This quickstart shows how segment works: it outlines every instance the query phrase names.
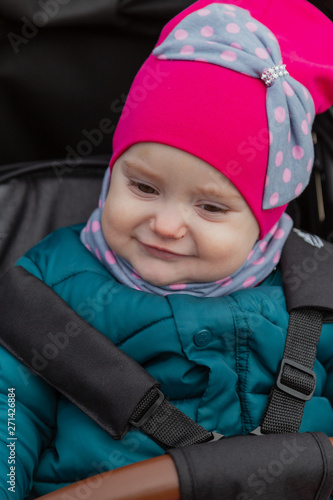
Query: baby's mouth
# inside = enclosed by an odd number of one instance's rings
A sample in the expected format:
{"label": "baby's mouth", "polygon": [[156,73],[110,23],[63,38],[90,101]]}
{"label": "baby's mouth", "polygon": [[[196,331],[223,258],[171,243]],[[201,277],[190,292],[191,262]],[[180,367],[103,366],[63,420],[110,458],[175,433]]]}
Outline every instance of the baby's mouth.
{"label": "baby's mouth", "polygon": [[176,253],[165,248],[145,244],[141,242],[139,242],[145,251],[154,257],[156,257],[165,260],[175,260],[181,258],[186,257],[186,255]]}

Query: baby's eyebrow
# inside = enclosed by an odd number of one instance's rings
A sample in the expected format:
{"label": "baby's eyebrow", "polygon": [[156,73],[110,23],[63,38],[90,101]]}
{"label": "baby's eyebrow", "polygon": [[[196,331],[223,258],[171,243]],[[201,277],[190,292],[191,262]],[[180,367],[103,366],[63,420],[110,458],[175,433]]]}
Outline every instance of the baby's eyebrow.
{"label": "baby's eyebrow", "polygon": [[205,186],[197,186],[197,192],[206,197],[213,199],[217,199],[224,200],[228,199],[230,201],[239,201],[243,199],[240,193],[233,189],[227,186],[216,186],[215,190]]}
{"label": "baby's eyebrow", "polygon": [[126,175],[130,175],[134,173],[133,171],[137,171],[138,173],[146,175],[150,177],[158,178],[158,176],[153,170],[149,169],[145,163],[137,160],[124,159],[123,158],[122,163],[125,168]]}

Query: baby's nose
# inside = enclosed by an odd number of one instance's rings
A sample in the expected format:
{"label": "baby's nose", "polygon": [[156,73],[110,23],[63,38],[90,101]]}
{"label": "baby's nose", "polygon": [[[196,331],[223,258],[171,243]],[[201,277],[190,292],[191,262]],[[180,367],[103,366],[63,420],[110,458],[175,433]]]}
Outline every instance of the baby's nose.
{"label": "baby's nose", "polygon": [[181,239],[186,235],[187,231],[187,224],[184,217],[183,211],[178,207],[170,207],[160,211],[156,214],[150,219],[150,228],[156,233],[162,237],[166,238]]}

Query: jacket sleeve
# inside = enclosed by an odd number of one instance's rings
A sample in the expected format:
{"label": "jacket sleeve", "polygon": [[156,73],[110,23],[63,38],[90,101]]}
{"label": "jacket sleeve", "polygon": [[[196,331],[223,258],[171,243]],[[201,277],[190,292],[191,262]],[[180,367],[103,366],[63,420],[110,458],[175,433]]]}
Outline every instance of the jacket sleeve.
{"label": "jacket sleeve", "polygon": [[302,434],[274,434],[258,436],[249,435],[226,438],[219,441],[170,450],[168,452],[174,460],[179,476],[181,495],[181,500],[247,500],[259,498],[268,498],[272,500],[327,500],[330,496],[333,486],[333,447],[325,433],[304,433]]}
{"label": "jacket sleeve", "polygon": [[[33,475],[39,460],[40,453],[45,449],[52,438],[55,421],[57,397],[56,391],[39,377],[35,375],[18,360],[7,351],[4,347],[0,346],[0,498],[4,500],[23,500],[32,488]],[[35,268],[35,273],[39,276],[39,271]],[[11,335],[15,336],[14,328]],[[0,322],[0,337],[1,335],[1,320]],[[18,316],[21,311],[17,311]]]}

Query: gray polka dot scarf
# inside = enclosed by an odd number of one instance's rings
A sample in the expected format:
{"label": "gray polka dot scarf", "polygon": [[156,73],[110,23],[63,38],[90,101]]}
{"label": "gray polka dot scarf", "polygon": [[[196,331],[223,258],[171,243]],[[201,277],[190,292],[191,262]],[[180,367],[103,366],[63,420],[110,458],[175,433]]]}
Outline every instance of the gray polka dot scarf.
{"label": "gray polka dot scarf", "polygon": [[254,287],[266,278],[278,264],[283,246],[291,230],[293,224],[291,218],[285,213],[269,232],[262,240],[257,241],[244,264],[232,275],[210,283],[181,283],[160,287],[151,284],[142,279],[127,261],[115,253],[108,245],[103,235],[101,224],[101,217],[110,183],[110,169],[108,168],[104,177],[98,208],[94,210],[81,234],[81,241],[92,254],[100,261],[119,282],[131,288],[146,292],[164,296],[173,293],[185,293],[200,297],[217,297],[227,295],[236,291]]}

